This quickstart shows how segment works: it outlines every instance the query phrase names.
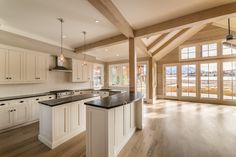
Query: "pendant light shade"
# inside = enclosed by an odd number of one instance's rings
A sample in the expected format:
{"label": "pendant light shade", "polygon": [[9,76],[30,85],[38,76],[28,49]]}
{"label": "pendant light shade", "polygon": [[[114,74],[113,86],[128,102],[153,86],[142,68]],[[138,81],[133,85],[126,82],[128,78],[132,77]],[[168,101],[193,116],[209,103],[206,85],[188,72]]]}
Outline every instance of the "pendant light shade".
{"label": "pendant light shade", "polygon": [[65,62],[65,58],[63,54],[63,25],[64,21],[63,18],[56,18],[60,21],[61,25],[61,50],[60,55],[58,59],[61,63]]}

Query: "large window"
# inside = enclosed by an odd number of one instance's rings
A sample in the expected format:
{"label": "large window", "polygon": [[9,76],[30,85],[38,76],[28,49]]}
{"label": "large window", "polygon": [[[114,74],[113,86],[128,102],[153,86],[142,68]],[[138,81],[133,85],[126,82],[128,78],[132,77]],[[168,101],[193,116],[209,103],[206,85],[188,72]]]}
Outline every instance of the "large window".
{"label": "large window", "polygon": [[226,61],[228,62],[223,62],[223,99],[228,100],[236,100],[236,61]]}
{"label": "large window", "polygon": [[108,83],[112,86],[128,86],[129,84],[129,68],[127,64],[122,64],[124,65],[111,65],[110,68],[110,83]]}
{"label": "large window", "polygon": [[104,67],[103,65],[95,64],[94,63],[93,74],[94,87],[96,88],[100,88],[103,86],[104,78],[103,80],[104,76]]}
{"label": "large window", "polygon": [[236,55],[236,48],[234,47],[227,46],[223,45],[223,55]]}
{"label": "large window", "polygon": [[145,63],[141,64],[138,64],[137,71],[137,91],[142,93],[144,96],[144,98],[146,98],[147,86],[147,64],[143,64]]}
{"label": "large window", "polygon": [[196,47],[192,46],[194,47],[186,47],[181,49],[181,59],[191,59],[196,58]]}
{"label": "large window", "polygon": [[212,57],[217,56],[217,43],[213,43],[211,44],[206,44],[202,45],[202,57]]}
{"label": "large window", "polygon": [[182,75],[181,80],[181,91],[182,89],[181,95],[183,96],[192,97],[196,97],[196,91],[197,93],[196,88],[196,64],[185,64],[183,65],[182,66],[181,71]]}
{"label": "large window", "polygon": [[218,88],[218,84],[217,77],[218,79],[217,67],[217,63],[203,63],[201,64],[200,65],[200,78],[201,82],[200,87],[201,90],[200,91],[201,98],[218,98],[218,91],[217,86]]}
{"label": "large window", "polygon": [[165,66],[165,94],[166,96],[175,97],[177,96],[177,65],[172,65],[174,66]]}

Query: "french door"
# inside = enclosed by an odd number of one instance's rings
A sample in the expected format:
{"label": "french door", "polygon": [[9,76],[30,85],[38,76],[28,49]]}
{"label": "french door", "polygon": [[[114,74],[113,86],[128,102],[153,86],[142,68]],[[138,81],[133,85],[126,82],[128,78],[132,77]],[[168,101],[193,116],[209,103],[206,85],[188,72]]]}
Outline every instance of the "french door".
{"label": "french door", "polygon": [[145,99],[147,96],[147,74],[148,70],[147,63],[139,63],[137,67],[137,91],[142,93]]}
{"label": "french door", "polygon": [[176,64],[172,64],[170,65],[164,65],[164,94],[166,98],[177,99],[178,99],[178,75],[177,77],[178,73],[178,65]]}

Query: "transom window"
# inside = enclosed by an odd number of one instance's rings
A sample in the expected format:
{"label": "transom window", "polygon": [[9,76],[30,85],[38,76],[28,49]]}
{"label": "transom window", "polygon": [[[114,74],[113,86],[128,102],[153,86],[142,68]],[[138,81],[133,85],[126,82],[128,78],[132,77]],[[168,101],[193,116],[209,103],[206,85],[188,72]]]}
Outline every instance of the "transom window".
{"label": "transom window", "polygon": [[236,55],[236,47],[232,47],[223,45],[223,55]]}
{"label": "transom window", "polygon": [[190,47],[182,48],[181,51],[181,59],[191,59],[196,58],[196,47],[194,46]]}
{"label": "transom window", "polygon": [[211,44],[206,44],[202,45],[202,57],[210,57],[217,56],[217,43],[213,43]]}

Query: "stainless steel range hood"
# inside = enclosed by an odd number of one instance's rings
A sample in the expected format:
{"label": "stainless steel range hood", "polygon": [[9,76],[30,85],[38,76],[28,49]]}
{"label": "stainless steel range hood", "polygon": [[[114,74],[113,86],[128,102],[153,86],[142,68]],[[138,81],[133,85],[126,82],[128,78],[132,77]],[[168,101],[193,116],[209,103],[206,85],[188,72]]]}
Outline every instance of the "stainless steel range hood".
{"label": "stainless steel range hood", "polygon": [[54,68],[48,69],[51,71],[65,72],[72,72],[72,70],[65,67],[64,66],[62,62],[61,63],[58,57],[56,57],[56,66]]}

